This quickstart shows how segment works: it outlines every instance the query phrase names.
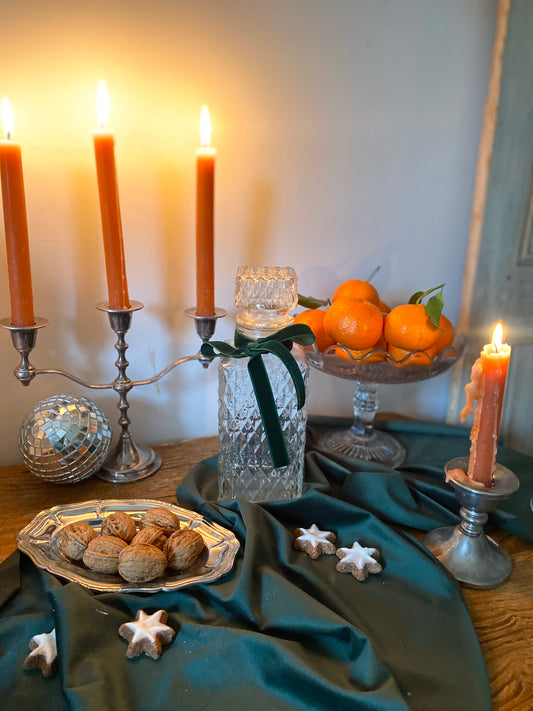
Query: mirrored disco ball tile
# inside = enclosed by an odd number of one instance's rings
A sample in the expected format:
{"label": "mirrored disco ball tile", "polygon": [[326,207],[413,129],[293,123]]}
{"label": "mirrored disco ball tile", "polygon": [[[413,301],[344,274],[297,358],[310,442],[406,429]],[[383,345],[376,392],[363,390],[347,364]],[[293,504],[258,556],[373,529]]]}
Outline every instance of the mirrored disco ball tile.
{"label": "mirrored disco ball tile", "polygon": [[57,483],[71,483],[79,481],[98,471],[109,454],[112,435],[110,421],[101,408],[90,400],[82,396],[62,394],[40,401],[24,418],[19,431],[18,444],[26,465],[30,472],[43,479]]}

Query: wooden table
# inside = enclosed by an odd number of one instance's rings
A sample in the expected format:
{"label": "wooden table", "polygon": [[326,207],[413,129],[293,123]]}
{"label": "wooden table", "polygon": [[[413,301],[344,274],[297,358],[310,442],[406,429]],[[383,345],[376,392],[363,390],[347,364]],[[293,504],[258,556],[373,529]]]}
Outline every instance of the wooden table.
{"label": "wooden table", "polygon": [[[463,587],[463,593],[482,647],[491,683],[494,711],[533,711],[533,544],[503,532],[499,532],[492,536],[504,545],[513,560],[513,571],[509,580],[495,590],[474,590]],[[176,503],[175,492],[177,486],[195,463],[217,452],[217,439],[213,437],[154,447],[162,456],[162,467],[156,474],[138,482],[118,485],[106,482],[94,477],[71,486],[51,485],[33,476],[22,466],[0,467],[0,562],[16,549],[16,534],[39,512],[55,505],[98,498],[150,498]],[[460,654],[459,648],[449,653]]]}

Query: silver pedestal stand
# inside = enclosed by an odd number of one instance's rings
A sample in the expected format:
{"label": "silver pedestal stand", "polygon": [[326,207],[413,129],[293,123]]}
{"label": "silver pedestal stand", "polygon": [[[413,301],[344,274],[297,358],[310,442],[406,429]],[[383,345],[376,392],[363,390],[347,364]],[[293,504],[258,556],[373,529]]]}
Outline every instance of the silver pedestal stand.
{"label": "silver pedestal stand", "polygon": [[[119,356],[115,362],[118,373],[113,383],[97,384],[88,383],[65,371],[54,369],[37,369],[29,362],[29,356],[36,344],[38,329],[48,325],[48,320],[36,317],[36,323],[29,327],[16,327],[11,325],[10,319],[6,318],[0,320],[0,326],[10,331],[13,344],[20,356],[20,362],[13,374],[25,387],[38,375],[60,375],[84,387],[101,390],[112,389],[119,395],[119,404],[121,433],[116,447],[97,474],[102,479],[116,483],[136,481],[149,476],[159,469],[162,460],[152,448],[135,444],[129,432],[130,420],[128,414],[129,404],[126,396],[133,387],[154,383],[182,363],[194,360],[199,361],[205,369],[209,366],[210,359],[205,357],[199,352],[195,355],[183,357],[173,362],[158,374],[146,380],[132,381],[126,374],[128,363],[125,355],[128,345],[124,339],[131,325],[133,313],[143,308],[143,304],[137,301],[132,301],[128,309],[111,309],[108,302],[102,302],[96,305],[97,309],[108,314],[110,325],[117,337],[115,348]],[[216,308],[213,317],[198,317],[194,308],[185,310],[186,315],[194,319],[197,333],[204,343],[214,335],[217,320],[227,314],[223,309]]]}
{"label": "silver pedestal stand", "polygon": [[[511,558],[503,548],[491,538],[485,535],[483,527],[488,519],[488,513],[496,508],[500,502],[510,498],[519,488],[519,480],[513,472],[499,464],[495,464],[494,483],[491,488],[474,486],[468,479],[449,478],[449,480],[462,507],[460,511],[461,521],[457,526],[450,526],[437,529],[427,534],[423,543],[453,575],[458,581],[469,587],[480,588],[491,588],[505,581],[510,575],[512,568]],[[445,466],[446,474],[456,468],[466,472],[468,468],[468,457],[461,457],[450,460]]]}

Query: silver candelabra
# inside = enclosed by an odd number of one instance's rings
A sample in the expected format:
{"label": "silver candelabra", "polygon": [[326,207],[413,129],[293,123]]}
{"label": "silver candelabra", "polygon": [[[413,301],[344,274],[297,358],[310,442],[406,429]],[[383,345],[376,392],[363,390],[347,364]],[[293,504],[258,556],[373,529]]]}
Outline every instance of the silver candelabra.
{"label": "silver candelabra", "polygon": [[[104,480],[118,483],[135,481],[146,477],[158,470],[161,464],[160,456],[150,447],[135,444],[129,431],[130,424],[128,394],[133,387],[154,383],[162,378],[180,364],[194,360],[199,361],[204,368],[208,367],[211,359],[202,355],[200,351],[194,355],[179,358],[153,377],[145,380],[132,381],[126,373],[129,364],[126,358],[127,343],[125,337],[131,326],[133,313],[143,308],[143,303],[132,300],[130,307],[125,309],[111,309],[108,301],[96,304],[96,309],[108,313],[110,326],[118,338],[114,346],[118,355],[115,364],[117,368],[117,376],[111,383],[99,384],[88,383],[74,375],[63,370],[35,368],[29,361],[29,356],[36,344],[38,330],[48,325],[48,320],[37,317],[34,325],[26,327],[13,326],[9,318],[0,319],[0,326],[10,331],[13,344],[20,356],[20,361],[13,374],[23,386],[28,386],[37,375],[60,375],[84,387],[95,390],[113,389],[119,396],[120,417],[118,421],[121,427],[119,441],[97,475]],[[197,333],[203,342],[207,341],[214,335],[217,320],[227,314],[223,309],[216,308],[213,316],[206,317],[197,315],[194,308],[185,309],[186,316],[194,319]]]}

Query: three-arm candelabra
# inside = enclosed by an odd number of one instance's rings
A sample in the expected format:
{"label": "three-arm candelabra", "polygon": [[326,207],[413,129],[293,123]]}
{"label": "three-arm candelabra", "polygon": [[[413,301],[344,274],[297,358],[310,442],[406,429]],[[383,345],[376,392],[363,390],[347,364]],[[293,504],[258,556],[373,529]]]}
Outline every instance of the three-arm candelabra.
{"label": "three-arm candelabra", "polygon": [[[196,354],[179,358],[150,379],[134,381],[129,378],[126,371],[129,364],[126,358],[127,345],[125,338],[131,326],[133,313],[143,308],[143,303],[131,300],[130,308],[112,309],[107,301],[96,304],[97,309],[108,314],[110,326],[118,338],[114,346],[118,354],[115,364],[118,372],[116,378],[111,383],[99,384],[89,383],[66,371],[54,369],[37,369],[30,363],[29,356],[36,344],[38,330],[48,325],[48,320],[37,317],[34,325],[26,327],[13,326],[9,318],[0,319],[0,325],[10,331],[13,344],[20,355],[20,361],[13,374],[26,387],[38,375],[60,375],[84,387],[95,390],[113,389],[119,396],[120,417],[118,421],[121,428],[120,437],[113,451],[97,474],[102,479],[116,483],[136,481],[150,475],[159,469],[161,462],[159,455],[149,447],[135,444],[129,431],[130,419],[128,414],[129,404],[127,398],[128,394],[133,387],[154,383],[162,378],[180,364],[194,360],[199,361],[204,368],[208,367],[211,359],[202,355],[200,351]],[[194,319],[197,333],[203,342],[207,341],[214,335],[217,320],[227,314],[223,309],[216,308],[213,316],[197,316],[195,308],[187,308],[184,313],[189,317]]]}

